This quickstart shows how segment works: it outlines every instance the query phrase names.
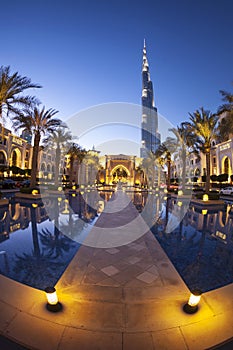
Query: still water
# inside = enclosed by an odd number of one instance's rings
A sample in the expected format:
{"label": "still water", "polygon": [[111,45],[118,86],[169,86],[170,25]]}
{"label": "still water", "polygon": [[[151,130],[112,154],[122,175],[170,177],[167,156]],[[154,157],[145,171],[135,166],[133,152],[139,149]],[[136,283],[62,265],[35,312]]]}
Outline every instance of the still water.
{"label": "still water", "polygon": [[[111,192],[98,192],[89,190],[84,192],[60,197],[54,196],[35,202],[17,201],[12,198],[8,206],[0,207],[0,273],[17,281],[42,290],[49,285],[55,285],[80,247],[80,243],[86,236],[103,210],[106,203],[111,197]],[[233,203],[229,202],[219,208],[213,208],[203,214],[202,209],[189,201],[167,198],[161,193],[151,193],[137,191],[127,193],[138,210],[151,229],[156,238],[189,288],[200,288],[203,292],[217,288],[233,282]]]}

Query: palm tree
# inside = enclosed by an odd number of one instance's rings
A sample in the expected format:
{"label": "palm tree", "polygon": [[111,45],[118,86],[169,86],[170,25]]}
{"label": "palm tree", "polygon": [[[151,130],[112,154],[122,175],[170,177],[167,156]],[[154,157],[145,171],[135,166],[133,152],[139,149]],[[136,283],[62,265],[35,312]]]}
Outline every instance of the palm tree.
{"label": "palm tree", "polygon": [[59,183],[59,173],[61,160],[61,156],[66,154],[68,152],[66,152],[69,146],[70,141],[73,139],[71,132],[66,130],[67,126],[63,123],[61,126],[54,130],[53,130],[49,136],[44,142],[44,144],[48,145],[45,147],[54,148],[55,148],[55,171],[54,175],[55,181],[55,186],[58,187]]}
{"label": "palm tree", "polygon": [[61,120],[52,117],[59,112],[53,109],[49,109],[46,111],[44,106],[41,110],[37,107],[32,108],[34,109],[27,109],[23,111],[25,112],[18,115],[13,118],[13,127],[16,129],[20,128],[26,130],[34,136],[33,146],[32,165],[31,179],[30,186],[32,187],[36,187],[36,179],[38,167],[38,162],[39,148],[42,134],[48,135],[54,131],[57,127],[61,125]]}
{"label": "palm tree", "polygon": [[197,110],[192,114],[190,112],[190,122],[185,122],[185,126],[190,129],[191,136],[195,145],[196,149],[205,154],[206,158],[206,182],[205,191],[208,193],[210,189],[210,156],[211,144],[212,140],[216,137],[216,128],[218,120],[218,116],[216,114],[212,114],[211,112],[206,110],[205,111],[203,107],[199,110],[201,111]]}
{"label": "palm tree", "polygon": [[30,106],[38,102],[35,97],[29,96],[23,96],[21,93],[30,88],[41,88],[41,85],[32,83],[30,78],[20,76],[18,72],[11,74],[10,71],[10,66],[1,66],[0,69],[0,119],[4,118],[3,117],[3,112],[5,112],[7,117],[10,112],[13,116],[20,114],[19,107],[23,107]]}
{"label": "palm tree", "polygon": [[230,138],[230,134],[233,134],[233,94],[230,93],[223,90],[219,90],[222,96],[223,101],[227,102],[220,106],[218,110],[218,115],[223,118],[221,118],[218,126],[219,137],[220,141],[226,141]]}
{"label": "palm tree", "polygon": [[[99,166],[99,157],[92,151],[91,151],[86,152],[86,153],[84,162],[86,167],[86,171],[85,182],[88,183],[92,183],[94,182],[94,178],[96,179]],[[93,176],[93,171],[94,173],[95,176]]]}
{"label": "palm tree", "polygon": [[71,186],[72,184],[72,182],[75,181],[73,170],[75,160],[77,160],[79,165],[81,164],[86,154],[86,150],[84,149],[80,146],[74,143],[73,143],[69,150],[68,151],[70,167],[69,172],[69,181]]}
{"label": "palm tree", "polygon": [[155,181],[155,171],[156,159],[156,155],[151,151],[147,153],[147,157],[143,159],[142,164],[142,168],[144,169],[147,176],[148,185],[151,186],[153,186]]}
{"label": "palm tree", "polygon": [[186,123],[181,123],[181,125],[176,127],[177,128],[171,128],[170,131],[172,131],[176,137],[176,140],[174,140],[174,145],[176,145],[178,153],[178,155],[180,158],[182,162],[182,176],[181,174],[182,182],[182,189],[186,188],[185,187],[186,177],[186,164],[187,156],[188,156],[193,153],[197,156],[199,155],[198,151],[196,149],[195,144],[193,141],[192,133],[191,133],[189,128],[184,124]]}
{"label": "palm tree", "polygon": [[167,185],[168,191],[170,188],[171,168],[172,157],[172,153],[173,153],[176,151],[177,147],[176,139],[175,139],[171,137],[167,137],[165,141],[161,144],[159,146],[155,153],[156,158],[157,158],[159,163],[162,164],[163,164],[162,157],[164,160],[164,164],[168,165],[167,166]]}

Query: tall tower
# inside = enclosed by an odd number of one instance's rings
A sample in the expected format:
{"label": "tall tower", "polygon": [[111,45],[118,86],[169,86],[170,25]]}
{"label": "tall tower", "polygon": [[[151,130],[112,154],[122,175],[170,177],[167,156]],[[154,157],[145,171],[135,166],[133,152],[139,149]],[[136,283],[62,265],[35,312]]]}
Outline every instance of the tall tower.
{"label": "tall tower", "polygon": [[158,132],[158,118],[157,109],[155,106],[154,102],[153,85],[150,79],[149,66],[147,56],[145,38],[144,41],[143,55],[142,76],[142,112],[141,135],[141,143],[140,156],[143,158],[147,157],[149,152],[155,152],[160,144],[160,135]]}

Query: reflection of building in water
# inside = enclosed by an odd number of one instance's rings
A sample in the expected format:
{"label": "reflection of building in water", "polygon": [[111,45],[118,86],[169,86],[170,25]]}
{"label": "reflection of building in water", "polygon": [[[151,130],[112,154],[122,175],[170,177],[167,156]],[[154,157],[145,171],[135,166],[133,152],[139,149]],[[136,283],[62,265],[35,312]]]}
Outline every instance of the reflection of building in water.
{"label": "reflection of building in water", "polygon": [[191,207],[187,212],[185,219],[186,224],[190,225],[194,228],[199,231],[203,231],[203,229],[214,236],[220,239],[233,242],[232,231],[233,230],[232,209],[229,205],[226,209],[222,208],[221,210],[217,209],[215,210],[211,209],[206,211],[204,216],[202,213],[202,209],[198,208],[195,208],[195,206],[191,206]]}
{"label": "reflection of building in water", "polygon": [[[28,227],[31,220],[31,206],[25,206],[19,203],[15,203],[13,204],[9,204],[9,206],[5,206],[0,208],[0,234],[5,236],[20,229],[24,229]],[[41,204],[34,208],[36,215],[36,223],[42,222],[48,219],[48,216],[43,205]],[[0,239],[1,240],[3,236]]]}

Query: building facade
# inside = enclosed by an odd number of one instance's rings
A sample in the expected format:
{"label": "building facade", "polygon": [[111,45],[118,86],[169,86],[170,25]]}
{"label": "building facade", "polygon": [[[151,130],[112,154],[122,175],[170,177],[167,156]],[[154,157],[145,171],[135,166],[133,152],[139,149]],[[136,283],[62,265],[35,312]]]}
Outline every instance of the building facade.
{"label": "building facade", "polygon": [[160,135],[158,131],[158,118],[157,109],[155,106],[154,99],[153,84],[150,78],[149,67],[147,56],[146,45],[144,40],[143,56],[142,73],[142,112],[141,135],[141,144],[140,155],[142,158],[146,158],[149,152],[155,152],[158,147],[160,143]]}

